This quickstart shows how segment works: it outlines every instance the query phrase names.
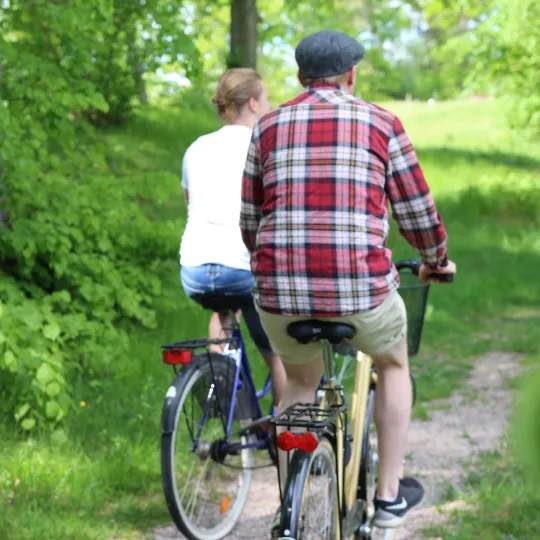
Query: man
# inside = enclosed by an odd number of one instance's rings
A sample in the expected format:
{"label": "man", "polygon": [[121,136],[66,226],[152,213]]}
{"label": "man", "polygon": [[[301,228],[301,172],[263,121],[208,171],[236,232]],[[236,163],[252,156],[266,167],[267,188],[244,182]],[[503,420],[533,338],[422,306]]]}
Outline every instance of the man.
{"label": "man", "polygon": [[424,491],[419,482],[410,478],[399,480],[400,465],[404,455],[412,401],[407,352],[405,305],[397,292],[399,278],[386,245],[389,227],[388,201],[401,233],[417,251],[422,261],[420,277],[425,283],[432,272],[455,274],[456,266],[446,258],[447,235],[410,142],[398,118],[386,110],[353,97],[357,65],[365,53],[357,41],[339,32],[321,31],[304,38],[296,49],[299,79],[306,92],[263,117],[255,127],[245,167],[242,190],[241,229],[244,243],[252,254],[251,264],[256,283],[254,294],[261,320],[273,347],[286,365],[288,381],[279,407],[281,411],[299,401],[312,402],[323,370],[319,344],[300,345],[285,331],[291,322],[313,318],[345,322],[357,328],[352,344],[373,358],[378,375],[375,415],[379,444],[379,474],[375,499],[376,527],[397,527],[409,511],[422,502]]}

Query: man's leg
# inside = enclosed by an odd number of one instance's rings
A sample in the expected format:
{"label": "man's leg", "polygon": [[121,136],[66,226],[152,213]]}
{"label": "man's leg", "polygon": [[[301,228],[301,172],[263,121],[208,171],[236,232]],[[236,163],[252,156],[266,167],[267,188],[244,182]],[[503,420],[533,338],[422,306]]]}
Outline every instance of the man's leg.
{"label": "man's leg", "polygon": [[357,328],[357,334],[352,341],[357,348],[371,355],[374,361],[377,373],[377,387],[375,395],[375,421],[378,439],[379,465],[375,506],[375,525],[379,527],[395,527],[400,525],[409,511],[421,503],[424,493],[422,486],[412,478],[399,479],[401,464],[404,456],[412,404],[412,390],[409,372],[407,341],[407,322],[405,305],[397,292],[392,292],[384,302],[371,311],[343,318]]}
{"label": "man's leg", "polygon": [[399,483],[398,479],[402,460],[404,456],[412,404],[412,391],[409,370],[407,350],[407,342],[404,337],[401,342],[390,350],[374,358],[377,374],[377,389],[375,395],[375,422],[377,430],[379,459],[379,475],[377,483],[377,494],[380,499],[394,500],[398,496]]}

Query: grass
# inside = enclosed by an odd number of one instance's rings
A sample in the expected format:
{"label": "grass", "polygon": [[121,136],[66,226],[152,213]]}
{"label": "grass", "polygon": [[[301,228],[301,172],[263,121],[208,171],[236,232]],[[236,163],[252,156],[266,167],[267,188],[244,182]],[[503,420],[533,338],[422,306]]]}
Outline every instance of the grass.
{"label": "grass", "polygon": [[[386,103],[387,107],[399,114],[416,147],[427,178],[449,232],[450,255],[459,265],[459,274],[453,286],[432,286],[420,354],[412,362],[418,385],[419,415],[429,417],[429,402],[449,395],[466,379],[473,357],[491,350],[526,352],[534,363],[540,337],[540,288],[536,286],[540,257],[540,146],[524,143],[508,134],[497,101],[440,103],[431,108],[424,104]],[[29,441],[0,426],[0,539],[62,539],[145,538],[145,530],[170,521],[161,492],[159,457],[159,426],[161,403],[173,373],[161,364],[159,344],[205,335],[208,315],[185,299],[178,277],[178,259],[159,270],[165,278],[165,293],[160,303],[159,330],[150,331],[132,330],[130,354],[95,389],[78,382],[77,397],[85,405],[68,424],[69,440],[62,444],[50,442],[46,436]],[[126,127],[102,133],[112,169],[128,181],[132,171],[180,173],[182,153],[197,136],[216,128],[216,121],[205,105],[192,104],[187,110],[149,110],[138,113]],[[499,474],[486,466],[483,483],[473,485],[481,517],[460,517],[474,538],[477,519],[493,532],[506,514],[487,512],[498,496]],[[180,236],[185,214],[179,179],[178,190],[160,208],[148,207],[157,219],[178,219]],[[507,480],[509,509],[517,511],[521,529],[533,507],[520,505],[529,494],[528,487],[521,492]],[[413,256],[411,249],[400,239],[393,226],[391,244],[397,258]],[[258,381],[266,374],[251,342],[248,349]],[[499,462],[504,471],[504,457]]]}
{"label": "grass", "polygon": [[[499,452],[489,452],[483,455],[476,468],[469,473],[466,491],[470,494],[466,497],[467,507],[452,512],[450,522],[443,525],[427,527],[423,532],[426,538],[436,538],[470,540],[479,538],[532,540],[537,538],[540,527],[540,500],[536,482],[532,482],[518,463],[507,455]],[[463,499],[463,494],[449,491],[449,499]]]}

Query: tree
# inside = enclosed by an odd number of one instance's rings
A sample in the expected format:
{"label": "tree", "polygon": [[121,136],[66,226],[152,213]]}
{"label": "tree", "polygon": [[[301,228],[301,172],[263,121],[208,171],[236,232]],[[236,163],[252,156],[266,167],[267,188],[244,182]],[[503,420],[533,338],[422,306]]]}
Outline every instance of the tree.
{"label": "tree", "polygon": [[238,67],[248,67],[256,69],[257,63],[258,31],[258,24],[259,20],[256,3],[256,0],[231,0],[230,48],[230,53],[227,64],[229,68]]}
{"label": "tree", "polygon": [[540,4],[534,0],[491,0],[482,2],[482,10],[479,11],[478,3],[470,0],[463,3],[463,8],[468,15],[470,21],[467,32],[454,32],[438,49],[439,56],[445,64],[462,73],[462,85],[468,92],[487,92],[508,98],[512,105],[509,120],[510,124],[534,135],[540,134],[540,95],[538,91],[540,84]]}

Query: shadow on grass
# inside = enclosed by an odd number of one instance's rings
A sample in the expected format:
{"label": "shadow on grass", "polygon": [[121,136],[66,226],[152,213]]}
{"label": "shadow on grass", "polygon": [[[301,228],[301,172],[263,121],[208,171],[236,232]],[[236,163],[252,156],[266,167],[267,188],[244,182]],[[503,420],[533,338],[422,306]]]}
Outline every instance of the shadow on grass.
{"label": "shadow on grass", "polygon": [[[438,198],[437,203],[449,230],[450,257],[458,263],[460,273],[452,286],[433,286],[430,293],[431,310],[426,320],[421,351],[414,364],[417,371],[420,399],[427,401],[444,397],[464,382],[469,366],[465,359],[494,349],[533,351],[540,340],[540,325],[524,319],[510,319],[513,311],[540,305],[538,270],[540,266],[540,185],[518,191],[500,185],[487,188],[470,188],[455,195]],[[81,463],[65,474],[46,481],[50,489],[32,503],[39,507],[46,500],[50,515],[56,515],[60,506],[49,496],[61,480],[90,485],[99,481],[101,494],[91,495],[100,499],[89,503],[85,495],[75,498],[66,510],[75,520],[82,507],[87,514],[88,526],[105,527],[107,523],[122,522],[127,530],[144,529],[159,521],[168,522],[165,503],[160,494],[161,488],[159,456],[159,424],[162,400],[173,374],[160,362],[160,344],[205,335],[209,314],[189,303],[182,293],[175,268],[175,276],[166,285],[166,295],[173,300],[161,314],[161,327],[154,331],[142,331],[134,326],[131,334],[132,346],[129,355],[102,375],[102,385],[89,390],[82,380],[75,387],[75,399],[87,401],[88,407],[69,422],[70,446],[57,452],[81,457]],[[463,160],[474,164],[482,161],[534,172],[540,165],[538,160],[496,152],[484,154],[470,151],[443,148],[419,150],[420,156],[445,166]],[[185,143],[198,135],[187,127],[176,123],[182,119],[179,114],[164,131],[162,150],[172,156],[181,149],[181,141],[166,140],[182,130]],[[147,124],[141,121],[133,135],[119,134],[122,144],[135,147],[144,137],[146,128],[159,129],[160,121],[158,117]],[[394,231],[391,245],[396,259],[411,256],[411,249],[402,240],[399,245]],[[13,521],[23,522],[28,513],[11,509]],[[257,355],[249,351],[253,367],[262,365]],[[154,167],[158,159],[154,155],[147,166]],[[105,508],[103,514],[95,514],[96,505]]]}
{"label": "shadow on grass", "polygon": [[[498,185],[486,189],[470,188],[452,196],[437,198],[437,205],[445,221],[449,236],[449,257],[458,264],[458,273],[452,285],[431,285],[429,305],[425,320],[420,353],[412,362],[413,370],[417,378],[419,401],[430,401],[448,396],[466,381],[473,357],[495,350],[530,354],[535,352],[540,341],[540,327],[535,310],[540,304],[540,291],[538,273],[540,266],[540,186],[532,185],[519,191],[513,191],[505,186]],[[414,256],[411,248],[393,232],[391,244],[395,260]]]}
{"label": "shadow on grass", "polygon": [[425,160],[444,166],[450,165],[454,166],[464,162],[473,164],[476,163],[481,163],[499,166],[504,166],[517,169],[540,172],[540,160],[533,157],[522,154],[509,153],[496,150],[488,151],[478,151],[480,150],[446,147],[418,147],[417,152],[421,164]]}
{"label": "shadow on grass", "polygon": [[189,110],[164,110],[157,108],[151,108],[145,111],[141,111],[133,116],[126,125],[119,129],[110,128],[102,131],[105,137],[104,152],[110,167],[118,175],[130,174],[134,171],[143,172],[171,172],[180,176],[182,159],[184,153],[191,143],[201,136],[216,130],[219,126],[218,118],[213,112],[205,108]]}

